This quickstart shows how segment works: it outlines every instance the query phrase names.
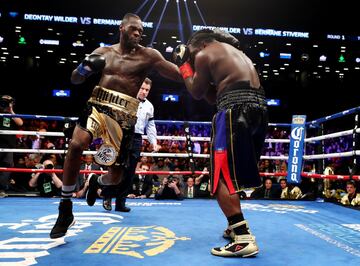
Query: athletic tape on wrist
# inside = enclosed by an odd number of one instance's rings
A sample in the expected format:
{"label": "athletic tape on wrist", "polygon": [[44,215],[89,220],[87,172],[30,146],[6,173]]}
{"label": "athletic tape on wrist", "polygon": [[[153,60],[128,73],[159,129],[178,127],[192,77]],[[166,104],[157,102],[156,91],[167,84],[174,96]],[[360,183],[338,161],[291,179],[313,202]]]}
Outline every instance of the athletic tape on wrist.
{"label": "athletic tape on wrist", "polygon": [[179,69],[184,80],[185,80],[190,77],[193,77],[194,73],[192,68],[190,64],[187,62],[185,63],[179,67]]}
{"label": "athletic tape on wrist", "polygon": [[85,68],[84,64],[82,62],[77,68],[77,72],[82,76],[86,77],[90,75],[93,72],[86,69]]}

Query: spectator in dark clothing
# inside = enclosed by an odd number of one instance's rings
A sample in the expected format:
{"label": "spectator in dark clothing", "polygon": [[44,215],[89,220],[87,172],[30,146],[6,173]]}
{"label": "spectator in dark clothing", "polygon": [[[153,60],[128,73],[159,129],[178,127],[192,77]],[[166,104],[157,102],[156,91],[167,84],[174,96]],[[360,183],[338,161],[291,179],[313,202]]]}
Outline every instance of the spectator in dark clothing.
{"label": "spectator in dark clothing", "polygon": [[[17,172],[13,172],[12,174],[11,172],[10,186],[9,190],[11,190],[17,192],[27,192],[31,190],[29,186],[29,181],[31,178],[31,176],[25,173]],[[15,164],[15,168],[26,168],[25,160],[24,157],[19,157],[16,163]]]}
{"label": "spectator in dark clothing", "polygon": [[172,177],[170,176],[169,178],[165,177],[164,178],[155,196],[155,199],[159,200],[162,199],[171,199],[182,200],[183,198],[183,193],[182,189],[183,189],[180,184],[180,181],[178,177]]}
{"label": "spectator in dark clothing", "polygon": [[252,193],[251,196],[251,198],[258,199],[279,199],[280,197],[281,190],[279,188],[275,188],[271,179],[270,178],[266,178],[264,182],[264,185],[255,189]]}
{"label": "spectator in dark clothing", "polygon": [[[197,197],[210,197],[210,176],[207,174],[202,174],[195,178],[195,186],[198,187],[198,192]],[[208,167],[204,167],[203,170],[204,171],[208,171]]]}
{"label": "spectator in dark clothing", "polygon": [[[23,121],[21,118],[13,117],[12,118],[8,117],[0,117],[0,130],[15,130],[19,126],[23,126]],[[15,99],[8,95],[2,95],[0,98],[0,113],[10,114],[14,114],[13,107],[15,103]],[[9,189],[10,181],[10,172],[0,172],[0,197],[4,197],[8,195],[4,192]],[[12,148],[12,149],[16,148],[16,135],[0,135],[0,148]],[[0,152],[0,167],[5,167],[9,168],[14,166],[13,153],[11,152]]]}
{"label": "spectator in dark clothing", "polygon": [[[139,174],[133,179],[133,183],[127,197],[130,198],[149,198],[152,193],[153,181],[153,176],[151,175],[143,175]],[[149,171],[149,166],[146,164],[142,164],[140,167],[139,171]]]}
{"label": "spectator in dark clothing", "polygon": [[[29,186],[32,187],[36,188],[40,192],[40,196],[45,197],[61,196],[60,195],[61,191],[62,183],[61,179],[55,174],[57,173],[36,173],[31,179],[29,182]],[[50,160],[45,160],[43,163],[43,169],[54,169],[54,165],[52,161]]]}

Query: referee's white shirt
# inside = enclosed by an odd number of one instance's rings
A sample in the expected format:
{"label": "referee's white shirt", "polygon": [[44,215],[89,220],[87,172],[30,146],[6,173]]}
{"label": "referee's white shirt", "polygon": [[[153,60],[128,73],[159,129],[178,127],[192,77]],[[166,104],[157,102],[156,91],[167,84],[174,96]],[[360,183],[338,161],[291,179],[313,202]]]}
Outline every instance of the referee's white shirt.
{"label": "referee's white shirt", "polygon": [[156,136],[157,138],[157,133],[155,124],[154,119],[154,108],[151,102],[149,102],[146,98],[144,101],[140,101],[139,106],[137,112],[137,122],[135,126],[135,133],[142,134],[142,135],[146,132],[149,142],[153,145],[157,143]]}

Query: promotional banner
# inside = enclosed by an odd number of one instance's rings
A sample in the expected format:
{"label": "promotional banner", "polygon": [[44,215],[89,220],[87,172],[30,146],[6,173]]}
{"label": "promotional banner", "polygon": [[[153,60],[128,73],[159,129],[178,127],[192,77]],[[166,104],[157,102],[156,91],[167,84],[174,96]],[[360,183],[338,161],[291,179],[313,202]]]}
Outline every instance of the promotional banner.
{"label": "promotional banner", "polygon": [[298,184],[302,181],[301,180],[302,160],[304,148],[305,129],[306,117],[305,115],[294,115],[292,118],[292,123],[290,139],[289,155],[288,162],[288,168],[287,183]]}

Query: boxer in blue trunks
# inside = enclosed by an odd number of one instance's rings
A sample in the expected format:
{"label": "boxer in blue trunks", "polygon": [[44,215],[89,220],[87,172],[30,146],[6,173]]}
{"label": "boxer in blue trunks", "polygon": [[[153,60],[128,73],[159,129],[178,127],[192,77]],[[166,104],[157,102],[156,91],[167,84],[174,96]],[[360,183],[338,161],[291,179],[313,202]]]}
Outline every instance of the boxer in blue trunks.
{"label": "boxer in blue trunks", "polygon": [[217,112],[213,119],[212,128],[211,179],[212,191],[228,221],[228,229],[224,232],[224,236],[231,239],[230,243],[222,247],[213,248],[210,252],[214,255],[228,257],[232,256],[245,257],[256,256],[259,251],[255,238],[251,233],[241,210],[240,199],[237,193],[244,188],[260,186],[261,182],[257,166],[265,139],[268,120],[264,89],[260,83],[258,75],[251,60],[239,49],[239,41],[228,33],[218,30],[200,30],[192,35],[186,46],[181,44],[175,49],[173,57],[181,72],[186,86],[191,95],[196,99],[206,99],[209,103],[217,105]]}

